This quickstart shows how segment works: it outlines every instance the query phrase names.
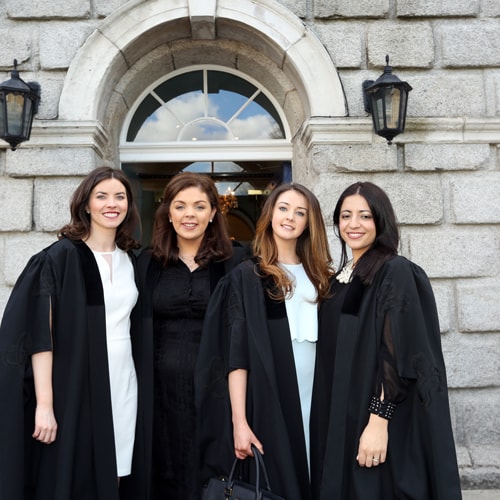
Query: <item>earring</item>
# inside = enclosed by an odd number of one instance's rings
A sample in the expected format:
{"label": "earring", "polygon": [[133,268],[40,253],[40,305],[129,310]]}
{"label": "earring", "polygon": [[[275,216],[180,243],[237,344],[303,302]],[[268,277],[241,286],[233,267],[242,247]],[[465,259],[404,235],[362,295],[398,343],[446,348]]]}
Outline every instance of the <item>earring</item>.
{"label": "earring", "polygon": [[172,219],[169,219],[169,222],[172,223]]}
{"label": "earring", "polygon": [[85,213],[90,214],[90,211],[88,210],[85,211],[87,212]]}
{"label": "earring", "polygon": [[213,222],[211,218],[209,221],[211,224]]}

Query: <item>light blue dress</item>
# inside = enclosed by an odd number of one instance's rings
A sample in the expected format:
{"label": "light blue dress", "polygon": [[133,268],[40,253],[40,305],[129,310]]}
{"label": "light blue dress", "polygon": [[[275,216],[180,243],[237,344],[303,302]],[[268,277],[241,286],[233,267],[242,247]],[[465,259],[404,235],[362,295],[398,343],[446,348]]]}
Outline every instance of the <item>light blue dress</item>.
{"label": "light blue dress", "polygon": [[318,336],[318,317],[316,300],[316,291],[302,264],[295,265],[281,264],[293,279],[294,287],[293,295],[285,299],[286,310],[290,331],[298,384],[308,463],[310,466],[310,443],[309,428],[316,350],[316,344]]}

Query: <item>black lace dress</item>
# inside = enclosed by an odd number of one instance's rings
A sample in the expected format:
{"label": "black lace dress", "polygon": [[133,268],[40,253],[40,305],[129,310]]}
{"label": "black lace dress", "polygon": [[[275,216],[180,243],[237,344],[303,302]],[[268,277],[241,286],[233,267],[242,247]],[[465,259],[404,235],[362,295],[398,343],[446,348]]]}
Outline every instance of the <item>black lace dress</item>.
{"label": "black lace dress", "polygon": [[170,265],[163,269],[153,291],[154,335],[154,372],[155,376],[154,403],[154,435],[153,452],[154,498],[165,500],[194,499],[199,500],[201,494],[197,490],[197,468],[195,438],[196,421],[194,403],[194,370],[200,342],[203,320],[210,295],[210,277],[208,268],[199,268],[191,272],[181,260],[177,265]]}

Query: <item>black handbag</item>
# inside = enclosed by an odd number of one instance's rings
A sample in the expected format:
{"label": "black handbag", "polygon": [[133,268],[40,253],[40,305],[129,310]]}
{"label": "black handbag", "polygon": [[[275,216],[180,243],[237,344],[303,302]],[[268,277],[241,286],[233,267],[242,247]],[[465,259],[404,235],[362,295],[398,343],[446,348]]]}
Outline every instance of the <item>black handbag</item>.
{"label": "black handbag", "polygon": [[286,500],[283,498],[273,493],[270,486],[268,476],[261,453],[252,445],[256,470],[256,484],[252,484],[236,479],[236,470],[240,461],[237,457],[232,466],[229,477],[223,477],[211,478],[203,493],[202,500]]}

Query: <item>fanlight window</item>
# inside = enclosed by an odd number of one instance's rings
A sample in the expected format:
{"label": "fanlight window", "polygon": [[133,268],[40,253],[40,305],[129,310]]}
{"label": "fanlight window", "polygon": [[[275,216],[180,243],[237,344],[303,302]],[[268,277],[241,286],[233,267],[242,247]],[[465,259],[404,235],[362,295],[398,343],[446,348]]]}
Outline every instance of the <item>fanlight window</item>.
{"label": "fanlight window", "polygon": [[275,107],[263,91],[248,81],[236,75],[218,70],[202,69],[178,75],[161,83],[145,97],[137,109],[131,121],[127,136],[127,142],[153,143],[197,141],[231,141],[284,139],[285,135],[283,124]]}

